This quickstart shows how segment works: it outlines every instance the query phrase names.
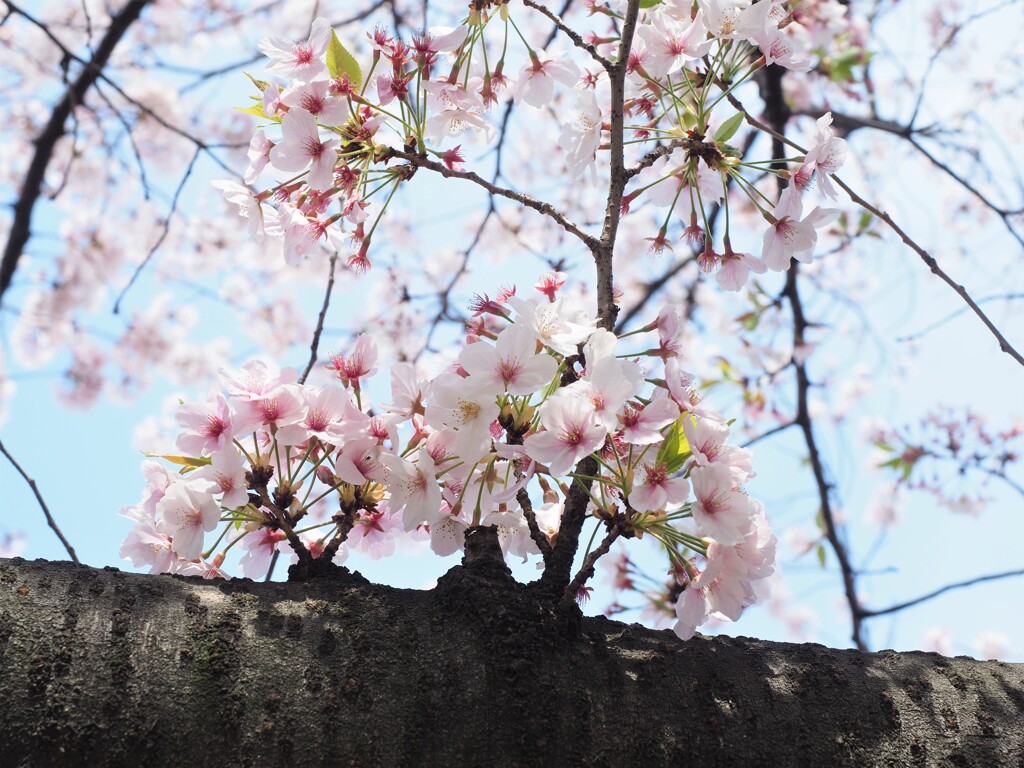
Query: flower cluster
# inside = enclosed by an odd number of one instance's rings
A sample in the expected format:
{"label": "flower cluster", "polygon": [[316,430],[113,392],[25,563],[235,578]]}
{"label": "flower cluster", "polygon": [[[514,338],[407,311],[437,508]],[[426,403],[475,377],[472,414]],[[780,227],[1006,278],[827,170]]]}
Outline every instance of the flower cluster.
{"label": "flower cluster", "polygon": [[[155,571],[222,575],[226,552],[240,543],[243,574],[262,577],[273,553],[287,540],[299,560],[342,558],[350,545],[389,554],[400,531],[428,539],[434,552],[446,556],[462,548],[467,528],[495,525],[504,554],[524,558],[549,551],[557,540],[572,485],[584,490],[590,517],[609,542],[650,536],[665,548],[680,588],[678,634],[686,639],[709,614],[734,619],[756,599],[751,584],[772,572],[775,542],[760,505],[741,489],[753,474],[749,452],[728,444],[729,425],[703,405],[692,376],[679,367],[680,310],[671,306],[637,334],[657,334],[657,342],[634,351],[558,293],[566,276],[552,273],[538,283],[539,298],[526,300],[511,290],[473,302],[477,315],[455,367],[425,381],[409,363],[391,367],[391,400],[372,412],[366,385],[377,369],[376,349],[366,336],[359,337],[351,354],[333,356],[328,367],[338,382],[316,388],[299,382],[293,369],[276,370],[258,361],[221,376],[227,393],[216,392],[204,403],[183,405],[178,414],[180,456],[163,457],[182,467],[176,474],[154,460],[143,464],[147,485],[141,501],[123,512],[137,523],[121,549],[124,556]],[[317,520],[317,507],[330,498],[335,507]],[[587,568],[572,586],[581,589]],[[211,545],[205,539],[220,528]]]}
{"label": "flower cluster", "polygon": [[[660,2],[643,11],[629,58],[625,98],[621,106],[608,103],[607,72],[582,70],[568,55],[535,50],[521,34],[510,35],[510,5],[497,2],[473,13],[455,29],[431,29],[408,42],[379,28],[367,33],[373,58],[368,76],[322,18],[315,20],[308,40],[295,44],[276,39],[265,39],[260,46],[270,59],[267,71],[288,81],[283,85],[257,79],[258,103],[245,110],[268,122],[252,136],[245,182],[252,185],[268,166],[289,178],[257,194],[233,181],[216,182],[231,202],[237,204],[258,239],[270,233],[284,238],[285,259],[293,265],[319,243],[348,255],[347,264],[357,271],[368,269],[371,238],[398,185],[424,165],[461,172],[464,161],[460,145],[442,148],[447,141],[470,133],[488,143],[497,135],[486,113],[498,99],[513,98],[517,104],[566,114],[557,146],[572,179],[594,168],[600,149],[611,146],[609,116],[615,106],[624,111],[623,135],[634,152],[650,151],[637,168],[637,182],[622,203],[625,212],[639,196],[653,205],[667,208],[664,225],[651,241],[655,253],[671,247],[668,229],[673,213],[689,223],[683,236],[702,249],[700,264],[707,272],[717,268],[721,286],[739,291],[750,273],[786,270],[792,258],[809,261],[820,229],[838,217],[837,210],[805,209],[801,193],[814,181],[827,198],[837,197],[829,177],[845,161],[846,143],[832,131],[830,113],[819,120],[812,148],[795,159],[796,170],[779,170],[776,159],[749,162],[729,142],[742,126],[742,113],[721,117],[734,90],[762,68],[773,64],[804,71],[842,29],[845,8],[829,0],[817,3],[813,13],[803,4],[761,0],[702,0],[697,3]],[[730,184],[747,196],[768,225],[760,256],[733,251],[727,227],[721,252],[715,250],[708,236],[707,206],[727,203]],[[745,170],[784,176],[792,182],[776,202],[743,176]],[[516,74],[505,73],[505,63],[518,39],[524,64]],[[591,35],[591,43],[613,56],[615,39]],[[592,11],[615,16],[623,2],[606,7],[592,4]],[[573,94],[574,106],[565,105],[565,92]],[[384,198],[383,205],[371,208],[373,198]],[[346,241],[344,225],[353,227]]]}

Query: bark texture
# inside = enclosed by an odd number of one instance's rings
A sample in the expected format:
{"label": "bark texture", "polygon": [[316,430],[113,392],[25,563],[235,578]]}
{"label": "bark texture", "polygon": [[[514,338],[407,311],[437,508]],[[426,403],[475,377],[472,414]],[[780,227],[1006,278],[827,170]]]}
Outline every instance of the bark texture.
{"label": "bark texture", "polygon": [[453,569],[432,592],[392,589],[343,573],[302,583],[207,582],[189,578],[137,575],[63,562],[0,560],[0,766],[110,765],[551,766],[1024,766],[1024,666],[920,653],[868,653],[736,638],[677,640],[672,633],[600,619],[558,617],[488,560]]}

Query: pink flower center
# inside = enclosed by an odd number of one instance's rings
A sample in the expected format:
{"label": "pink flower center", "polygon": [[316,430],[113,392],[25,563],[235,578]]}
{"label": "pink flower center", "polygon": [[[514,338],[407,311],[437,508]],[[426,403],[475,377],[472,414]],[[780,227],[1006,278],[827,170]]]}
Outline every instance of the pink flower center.
{"label": "pink flower center", "polygon": [[317,410],[311,412],[307,420],[308,427],[311,431],[318,432],[324,431],[330,422],[328,416],[322,411]]}
{"label": "pink flower center", "polygon": [[318,115],[323,111],[324,105],[324,99],[314,94],[307,93],[300,98],[299,107],[314,115]]}
{"label": "pink flower center", "polygon": [[211,415],[207,419],[205,428],[202,435],[208,439],[216,440],[223,434],[226,429],[226,422],[218,416]]}
{"label": "pink flower center", "polygon": [[518,375],[521,368],[518,360],[512,359],[501,359],[498,365],[498,373],[504,383],[507,385]]}
{"label": "pink flower center", "polygon": [[561,433],[560,440],[566,445],[574,448],[579,446],[583,440],[583,430],[577,425],[571,425],[564,428]]}
{"label": "pink flower center", "polygon": [[325,152],[325,144],[314,137],[306,137],[302,139],[302,146],[303,152],[311,158],[318,158]]}

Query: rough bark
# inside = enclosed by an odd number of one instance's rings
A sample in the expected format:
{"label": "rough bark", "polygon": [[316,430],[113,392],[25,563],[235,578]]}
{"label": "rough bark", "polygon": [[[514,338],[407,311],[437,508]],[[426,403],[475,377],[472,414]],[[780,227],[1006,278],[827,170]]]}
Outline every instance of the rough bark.
{"label": "rough bark", "polygon": [[747,765],[768,766],[1024,766],[1024,666],[922,653],[866,653],[738,638],[679,640],[671,633],[600,619],[558,617],[487,559],[452,570],[433,591],[402,590],[369,584],[356,574],[343,573],[302,583],[207,582],[192,578],[140,575],[65,563],[0,560],[0,765],[112,765],[571,766]]}

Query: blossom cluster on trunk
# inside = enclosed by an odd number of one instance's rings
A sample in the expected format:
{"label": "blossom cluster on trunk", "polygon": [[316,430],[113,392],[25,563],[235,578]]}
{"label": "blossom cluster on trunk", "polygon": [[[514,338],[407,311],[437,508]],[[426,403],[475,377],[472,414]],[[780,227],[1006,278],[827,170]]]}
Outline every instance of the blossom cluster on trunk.
{"label": "blossom cluster on trunk", "polygon": [[[427,539],[434,552],[447,556],[462,548],[467,528],[495,525],[504,555],[527,559],[555,546],[572,485],[585,489],[596,527],[627,540],[651,536],[662,544],[680,588],[676,631],[686,639],[709,615],[734,620],[756,599],[752,584],[773,571],[775,540],[760,504],[741,489],[753,473],[750,452],[728,443],[729,424],[706,406],[677,357],[681,310],[669,306],[643,331],[658,341],[636,345],[596,326],[595,319],[557,293],[565,275],[547,275],[538,285],[538,298],[523,298],[511,290],[475,301],[477,314],[456,365],[431,380],[420,379],[409,362],[391,367],[391,401],[372,408],[366,385],[377,369],[377,352],[370,338],[361,336],[349,355],[334,355],[329,366],[338,381],[318,388],[298,382],[297,372],[254,361],[221,375],[226,392],[214,392],[206,402],[182,404],[177,416],[179,454],[162,457],[182,468],[176,473],[154,459],[143,463],[147,486],[139,503],[123,510],[136,523],[122,547],[122,555],[153,571],[223,576],[227,554],[237,546],[243,575],[263,577],[274,553],[288,542],[296,559],[342,561],[351,547],[378,556],[394,553],[398,538]],[[581,475],[578,465],[589,456],[596,460],[597,474]],[[572,585],[579,592],[589,572]]]}

